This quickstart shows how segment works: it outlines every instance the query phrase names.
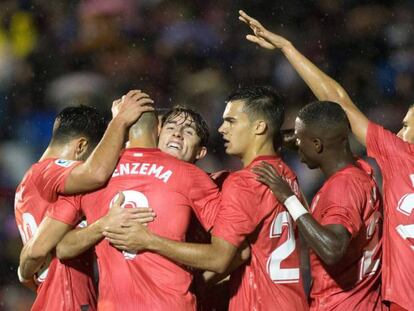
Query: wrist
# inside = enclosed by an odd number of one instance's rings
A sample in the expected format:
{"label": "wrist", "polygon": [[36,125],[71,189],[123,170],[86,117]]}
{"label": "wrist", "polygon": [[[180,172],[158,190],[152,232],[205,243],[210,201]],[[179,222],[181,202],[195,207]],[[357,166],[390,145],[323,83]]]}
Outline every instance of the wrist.
{"label": "wrist", "polygon": [[295,49],[291,42],[287,40],[286,41],[282,48],[281,47],[281,51],[285,54],[287,54],[291,52]]}
{"label": "wrist", "polygon": [[111,120],[108,127],[120,128],[124,129],[128,127],[127,121],[125,120],[118,114],[118,115]]}
{"label": "wrist", "polygon": [[106,221],[106,217],[108,216],[105,216],[99,219],[94,223],[91,225],[94,227],[94,231],[98,234],[103,237],[103,233],[105,230],[106,225],[107,227]]}
{"label": "wrist", "polygon": [[306,209],[295,195],[292,195],[284,201],[284,204],[286,208],[292,217],[295,222],[299,217],[310,212]]}
{"label": "wrist", "polygon": [[158,236],[153,234],[150,232],[148,232],[148,239],[146,245],[143,245],[145,249],[149,250],[150,251],[157,252],[159,249],[159,244],[161,240]]}

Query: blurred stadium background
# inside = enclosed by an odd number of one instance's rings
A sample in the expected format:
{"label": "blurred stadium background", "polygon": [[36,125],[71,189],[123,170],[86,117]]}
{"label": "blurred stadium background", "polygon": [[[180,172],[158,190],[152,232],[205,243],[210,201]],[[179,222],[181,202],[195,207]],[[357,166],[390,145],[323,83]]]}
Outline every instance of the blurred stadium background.
{"label": "blurred stadium background", "polygon": [[[209,147],[209,156],[199,164],[208,171],[239,167],[238,161],[225,156],[217,130],[227,94],[240,84],[271,84],[284,96],[287,109],[285,128],[292,127],[295,115],[300,107],[314,99],[311,93],[279,52],[261,50],[243,38],[250,30],[238,20],[238,10],[243,9],[270,29],[287,37],[301,51],[344,85],[355,101],[370,118],[393,130],[397,130],[408,107],[414,100],[414,1],[317,0],[261,1],[201,0],[181,1],[141,0],[48,0],[24,0],[16,1],[0,0],[0,250],[0,310],[28,310],[34,296],[17,283],[16,271],[21,241],[15,224],[13,209],[14,190],[27,168],[39,158],[49,139],[54,115],[65,106],[80,103],[92,104],[108,112],[113,100],[132,88],[144,89],[156,102],[157,107],[166,108],[176,104],[185,104],[201,112],[210,126],[212,138]],[[309,199],[322,182],[319,173],[307,170],[290,151],[283,155],[296,171],[306,195]],[[356,143],[354,149],[356,153],[363,154]]]}

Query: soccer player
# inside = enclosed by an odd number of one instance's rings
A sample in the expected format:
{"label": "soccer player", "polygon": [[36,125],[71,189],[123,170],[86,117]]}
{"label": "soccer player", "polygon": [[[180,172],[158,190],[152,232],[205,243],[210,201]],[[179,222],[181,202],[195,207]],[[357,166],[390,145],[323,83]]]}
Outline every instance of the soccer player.
{"label": "soccer player", "polygon": [[329,102],[315,102],[301,109],[295,121],[295,131],[300,159],[311,169],[320,168],[327,179],[325,183],[315,196],[311,205],[311,215],[301,204],[290,188],[270,165],[265,163],[252,169],[259,175],[259,180],[268,185],[281,203],[285,205],[296,223],[307,244],[311,249],[311,271],[313,282],[310,294],[311,298],[311,310],[381,310],[382,306],[380,290],[381,232],[381,218],[382,206],[378,188],[373,178],[371,166],[361,160],[356,161],[351,151],[348,136],[350,132],[348,120],[344,111],[338,104]]}
{"label": "soccer player", "polygon": [[[36,232],[41,221],[49,208],[58,200],[59,194],[70,194],[94,189],[102,185],[110,175],[117,162],[120,150],[123,144],[125,131],[131,123],[137,119],[142,112],[154,110],[152,106],[146,106],[153,102],[146,94],[139,91],[134,91],[129,93],[121,100],[115,102],[113,108],[115,115],[98,146],[94,149],[105,130],[104,118],[95,109],[85,106],[65,108],[55,120],[51,142],[39,161],[28,170],[16,191],[15,204],[16,221],[25,246],[22,251],[21,257],[23,260],[18,272],[20,281],[29,286],[35,287],[33,280],[34,273],[38,271],[45,260],[48,253],[41,248],[34,251],[31,247],[31,238]],[[94,288],[90,278],[91,268],[88,260],[80,260],[71,262],[66,265],[62,264],[54,258],[47,273],[48,277],[41,276],[36,299],[31,310],[59,310],[64,306],[68,308],[76,309],[83,305],[89,305],[92,309],[95,298]],[[62,238],[55,236],[49,236],[46,241]],[[85,159],[91,154],[85,162],[80,161]]]}
{"label": "soccer player", "polygon": [[318,99],[336,102],[345,110],[351,125],[352,131],[360,143],[367,147],[368,156],[375,158],[381,170],[383,179],[384,217],[384,223],[382,277],[382,295],[393,310],[414,310],[414,288],[412,284],[412,277],[414,273],[414,214],[411,199],[414,195],[414,156],[414,108],[410,107],[402,122],[402,128],[396,135],[369,120],[354,104],[345,90],[335,81],[324,73],[302,54],[286,39],[267,30],[257,21],[241,11],[240,19],[247,23],[254,30],[254,35],[248,35],[247,39],[267,49],[279,49],[310,88]]}
{"label": "soccer player", "polygon": [[265,186],[256,180],[251,168],[262,161],[266,161],[273,165],[291,184],[298,194],[297,178],[278,156],[274,149],[273,139],[278,132],[283,121],[284,110],[277,95],[272,89],[265,87],[247,87],[238,90],[230,96],[223,117],[224,121],[218,131],[224,136],[226,153],[240,157],[245,168],[230,175],[224,183],[222,191],[222,203],[214,225],[210,244],[185,243],[168,239],[153,230],[148,225],[148,230],[138,224],[141,233],[135,235],[135,246],[127,245],[121,242],[123,232],[116,229],[108,229],[105,234],[110,242],[119,249],[130,249],[139,250],[143,248],[162,255],[179,263],[200,269],[223,273],[229,266],[239,246],[246,240],[251,248],[251,260],[231,274],[231,293],[230,310],[270,310],[276,308],[287,310],[307,310],[307,305],[300,275],[297,242],[292,221],[285,207],[279,203]]}
{"label": "soccer player", "polygon": [[[152,113],[145,113],[130,129],[128,146],[122,154],[112,177],[105,188],[72,200],[67,200],[67,204],[56,205],[49,216],[56,220],[72,218],[76,223],[80,208],[89,223],[93,224],[108,212],[109,208],[119,199],[118,192],[122,191],[125,197],[123,207],[151,207],[157,215],[156,220],[147,226],[159,234],[180,241],[184,240],[192,211],[208,232],[215,220],[220,201],[219,190],[212,180],[204,172],[193,165],[177,159],[155,148],[158,138],[158,118]],[[77,239],[78,249],[80,244],[90,248],[91,240],[95,238],[98,243],[95,248],[97,254],[100,280],[98,306],[99,310],[195,310],[195,298],[189,291],[191,276],[188,270],[157,254],[148,252],[141,254],[128,250],[121,252],[111,246],[107,240],[101,240],[102,235],[90,225],[88,237]],[[171,129],[165,128],[170,133],[164,143],[184,158],[189,155],[190,140],[183,140],[183,135],[193,138],[195,142],[200,142],[200,133],[190,118],[180,119],[182,114],[169,118],[169,122],[175,123]],[[137,233],[129,229],[125,234],[129,239]],[[81,232],[86,233],[89,227],[74,233],[78,238]],[[57,251],[61,256],[61,246]]]}

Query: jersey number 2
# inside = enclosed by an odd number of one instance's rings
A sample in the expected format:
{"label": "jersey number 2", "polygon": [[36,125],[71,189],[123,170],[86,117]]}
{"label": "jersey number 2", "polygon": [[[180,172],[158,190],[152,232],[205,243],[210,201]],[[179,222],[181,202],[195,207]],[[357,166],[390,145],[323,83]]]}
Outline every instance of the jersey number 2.
{"label": "jersey number 2", "polygon": [[296,246],[296,242],[291,218],[287,211],[285,211],[278,214],[273,221],[270,232],[270,238],[280,238],[285,231],[287,233],[287,237],[286,241],[279,245],[271,254],[267,263],[267,271],[271,279],[275,283],[295,283],[299,281],[300,272],[299,267],[295,268],[281,268],[282,261],[288,258],[295,250]]}

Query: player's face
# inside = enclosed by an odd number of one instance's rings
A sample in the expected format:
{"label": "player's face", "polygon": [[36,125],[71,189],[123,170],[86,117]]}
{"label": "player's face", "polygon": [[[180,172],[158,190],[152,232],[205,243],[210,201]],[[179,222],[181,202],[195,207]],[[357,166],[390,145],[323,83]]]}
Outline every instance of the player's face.
{"label": "player's face", "polygon": [[244,100],[237,100],[233,101],[229,101],[223,114],[223,122],[218,131],[223,136],[225,149],[227,154],[242,157],[247,151],[249,147],[249,143],[253,141],[254,135],[253,125],[250,121],[247,114],[243,110],[244,104]]}
{"label": "player's face", "polygon": [[296,144],[298,148],[298,152],[301,162],[305,163],[310,169],[318,168],[319,166],[315,160],[317,156],[313,140],[307,133],[305,125],[300,118],[296,118],[295,123],[295,128]]}
{"label": "player's face", "polygon": [[406,142],[413,143],[414,143],[414,108],[410,108],[407,113],[403,120],[402,128],[400,130],[397,135],[399,137]]}
{"label": "player's face", "polygon": [[179,114],[166,120],[160,132],[158,147],[163,151],[181,160],[192,163],[205,156],[207,151],[206,147],[200,145],[201,140],[196,131],[194,120],[189,116],[183,114]]}

